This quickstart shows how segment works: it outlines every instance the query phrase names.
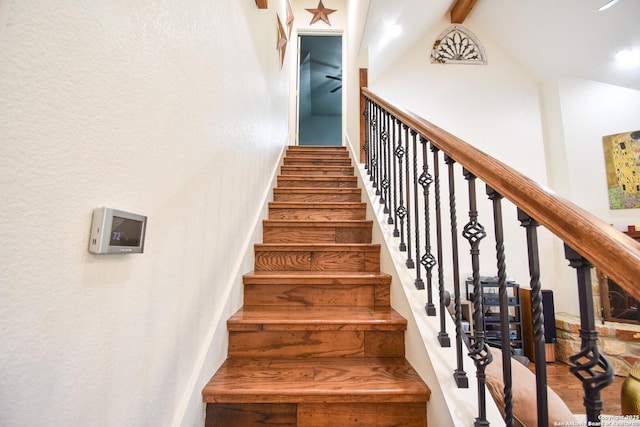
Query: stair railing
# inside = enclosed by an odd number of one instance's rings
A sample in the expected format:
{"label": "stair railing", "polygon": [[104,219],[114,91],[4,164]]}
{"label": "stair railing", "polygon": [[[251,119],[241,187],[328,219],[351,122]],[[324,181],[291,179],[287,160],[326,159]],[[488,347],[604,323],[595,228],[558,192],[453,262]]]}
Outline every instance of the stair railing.
{"label": "stair railing", "polygon": [[[407,253],[406,266],[415,270],[415,287],[427,291],[426,316],[440,316],[439,344],[444,347],[452,345],[445,324],[450,296],[445,290],[444,270],[453,275],[455,332],[457,367],[453,373],[458,388],[469,387],[462,358],[466,352],[474,361],[478,386],[478,415],[475,426],[486,426],[485,366],[493,361],[483,328],[475,327],[467,339],[462,327],[461,288],[459,267],[458,228],[455,180],[458,163],[468,184],[469,219],[460,233],[470,244],[473,291],[473,324],[484,325],[481,280],[479,263],[480,243],[488,233],[478,221],[476,181],[485,182],[487,197],[492,201],[500,312],[501,348],[510,349],[508,294],[502,208],[502,198],[507,199],[517,207],[518,220],[525,229],[530,280],[537,397],[538,426],[548,426],[545,349],[537,229],[541,224],[565,243],[565,254],[570,266],[576,269],[580,312],[581,351],[570,359],[573,365],[569,370],[582,381],[587,420],[596,424],[602,407],[600,391],[614,380],[611,365],[598,350],[591,285],[591,270],[594,265],[636,298],[640,299],[640,245],[601,220],[543,187],[517,171],[431,123],[363,88],[365,129],[365,167],[388,216],[387,224],[394,227],[394,236],[399,237],[399,250]],[[513,408],[510,351],[503,351],[504,409],[506,425],[513,426]],[[442,219],[441,181],[447,179],[448,183],[449,224]],[[451,229],[451,254],[445,256],[442,233],[445,228]],[[437,291],[437,305],[432,299]]]}

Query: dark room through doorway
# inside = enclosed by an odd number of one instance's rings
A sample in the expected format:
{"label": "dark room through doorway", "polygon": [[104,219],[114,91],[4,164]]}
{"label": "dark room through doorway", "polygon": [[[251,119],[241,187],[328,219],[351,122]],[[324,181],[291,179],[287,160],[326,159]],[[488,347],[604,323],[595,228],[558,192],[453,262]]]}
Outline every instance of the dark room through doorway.
{"label": "dark room through doorway", "polygon": [[338,146],[342,145],[342,35],[300,35],[299,40],[300,51],[298,74],[299,78],[298,121],[298,145],[315,145]]}

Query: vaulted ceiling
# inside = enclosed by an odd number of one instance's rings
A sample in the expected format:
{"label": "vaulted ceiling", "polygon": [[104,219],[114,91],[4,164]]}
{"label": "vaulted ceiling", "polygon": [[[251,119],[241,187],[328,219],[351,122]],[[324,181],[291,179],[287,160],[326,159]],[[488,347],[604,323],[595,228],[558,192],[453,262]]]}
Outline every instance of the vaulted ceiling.
{"label": "vaulted ceiling", "polygon": [[[620,0],[608,10],[597,11],[607,0],[445,0],[371,0],[361,46],[368,51],[370,72],[373,79],[416,43],[428,31],[439,35],[451,22],[451,12],[456,2],[463,13],[468,13],[463,25],[473,32],[490,38],[536,78],[541,80],[572,76],[640,90],[640,68],[622,69],[615,62],[615,54],[623,49],[634,49],[640,53],[640,0]],[[402,36],[391,39],[385,34],[385,29],[395,25],[400,29]],[[454,11],[454,20],[460,20]]]}

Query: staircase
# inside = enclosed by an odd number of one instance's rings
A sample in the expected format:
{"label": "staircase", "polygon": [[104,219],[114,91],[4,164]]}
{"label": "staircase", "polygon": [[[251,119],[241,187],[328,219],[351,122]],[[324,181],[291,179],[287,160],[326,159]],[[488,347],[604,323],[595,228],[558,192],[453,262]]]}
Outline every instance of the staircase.
{"label": "staircase", "polygon": [[390,276],[380,272],[380,246],[371,243],[372,222],[365,220],[365,209],[346,147],[312,147],[290,146],[287,151],[269,211],[269,218],[263,222],[263,243],[255,245],[255,271],[244,276],[244,306],[228,320],[229,342],[228,358],[202,391],[207,407],[206,426],[242,427],[259,426],[426,426],[426,404],[431,392],[404,357],[404,335],[406,320],[390,308]]}

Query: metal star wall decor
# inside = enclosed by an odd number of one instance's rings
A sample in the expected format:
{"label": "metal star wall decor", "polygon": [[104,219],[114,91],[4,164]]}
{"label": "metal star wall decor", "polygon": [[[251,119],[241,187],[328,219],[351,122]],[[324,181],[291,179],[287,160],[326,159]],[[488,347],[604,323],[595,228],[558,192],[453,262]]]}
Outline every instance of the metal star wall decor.
{"label": "metal star wall decor", "polygon": [[331,26],[328,16],[329,15],[337,10],[325,8],[321,0],[320,0],[317,9],[305,9],[314,15],[310,23],[312,25],[320,20],[324,21],[327,25]]}
{"label": "metal star wall decor", "polygon": [[277,48],[280,52],[280,56],[281,68],[283,64],[285,56],[287,41],[287,35],[282,24],[280,17],[277,15],[278,39],[277,44]]}
{"label": "metal star wall decor", "polygon": [[293,26],[294,20],[294,16],[292,8],[290,2],[290,0],[287,0],[287,19],[288,35],[290,38]]}

